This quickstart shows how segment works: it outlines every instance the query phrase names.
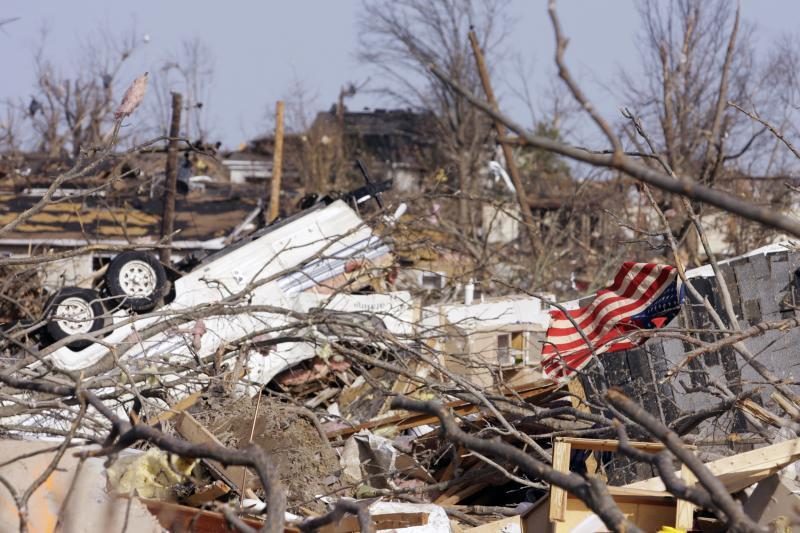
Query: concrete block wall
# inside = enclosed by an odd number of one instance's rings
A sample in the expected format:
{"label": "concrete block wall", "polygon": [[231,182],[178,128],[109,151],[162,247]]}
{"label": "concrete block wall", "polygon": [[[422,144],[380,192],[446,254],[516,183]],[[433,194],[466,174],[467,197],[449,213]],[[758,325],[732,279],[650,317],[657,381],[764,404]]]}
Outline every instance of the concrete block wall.
{"label": "concrete block wall", "polygon": [[[616,386],[665,422],[670,423],[680,416],[711,407],[721,401],[714,388],[714,384],[725,384],[734,394],[744,389],[762,388],[754,400],[781,413],[769,396],[773,389],[737,352],[730,347],[708,354],[686,366],[675,378],[666,379],[668,370],[683,362],[685,353],[696,346],[674,338],[653,338],[639,348],[600,356],[606,371],[606,379],[602,378],[596,365],[589,366],[580,378],[588,394],[598,394],[603,387]],[[800,251],[779,251],[737,258],[722,264],[721,268],[741,328],[800,315],[793,306],[800,306],[800,279],[796,273],[800,265]],[[783,331],[773,330],[747,340],[745,344],[761,363],[788,382],[800,382],[800,327]],[[712,341],[721,338],[702,304],[691,302],[688,296],[680,313],[668,326],[709,330],[699,335],[703,340]],[[734,413],[703,424],[695,431],[700,438],[724,442],[731,433],[746,433],[750,429],[741,414]],[[726,315],[715,277],[701,277],[690,280],[696,288],[726,321]]]}

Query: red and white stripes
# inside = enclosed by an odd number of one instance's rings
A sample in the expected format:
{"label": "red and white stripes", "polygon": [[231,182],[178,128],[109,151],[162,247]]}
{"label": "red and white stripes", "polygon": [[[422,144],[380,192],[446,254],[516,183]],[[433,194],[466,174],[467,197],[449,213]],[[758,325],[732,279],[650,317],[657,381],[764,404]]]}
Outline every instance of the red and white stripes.
{"label": "red and white stripes", "polygon": [[629,319],[645,310],[675,279],[677,273],[674,267],[658,264],[625,262],[618,272],[611,286],[599,291],[589,305],[568,312],[574,321],[570,321],[561,310],[551,311],[551,322],[542,352],[542,363],[544,374],[552,379],[559,379],[570,377],[587,364],[593,354],[597,354],[622,350],[636,346],[624,334],[638,327]]}

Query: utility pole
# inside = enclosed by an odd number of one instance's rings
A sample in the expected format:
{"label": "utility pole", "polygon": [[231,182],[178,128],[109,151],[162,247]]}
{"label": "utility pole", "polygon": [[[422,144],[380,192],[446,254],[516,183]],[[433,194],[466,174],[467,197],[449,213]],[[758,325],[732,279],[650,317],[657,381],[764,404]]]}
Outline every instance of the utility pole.
{"label": "utility pole", "polygon": [[273,169],[272,167],[271,191],[269,193],[269,210],[267,219],[267,223],[274,221],[279,215],[282,170],[284,126],[284,101],[278,101],[276,105],[276,120],[274,140]]}
{"label": "utility pole", "polygon": [[[534,220],[530,205],[517,167],[514,160],[512,148],[506,141],[507,135],[505,125],[494,119],[493,124],[501,147],[508,171],[516,192],[521,214],[530,241],[532,253],[538,248],[534,232]],[[489,105],[495,110],[499,110],[491,84],[486,63],[474,30],[471,28],[468,35],[476,62],[479,76]]]}
{"label": "utility pole", "polygon": [[180,93],[172,92],[172,112],[166,161],[162,219],[161,230],[161,238],[163,246],[158,253],[162,263],[168,266],[171,264],[171,254],[172,236],[174,229],[176,194],[176,186],[178,166],[178,139],[180,132],[182,97]]}

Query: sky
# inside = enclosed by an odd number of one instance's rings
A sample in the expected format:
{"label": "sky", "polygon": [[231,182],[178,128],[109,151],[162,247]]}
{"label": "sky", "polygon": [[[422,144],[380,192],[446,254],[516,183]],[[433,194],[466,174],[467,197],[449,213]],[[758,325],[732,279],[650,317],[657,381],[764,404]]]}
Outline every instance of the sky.
{"label": "sky", "polygon": [[[216,0],[140,0],[133,2],[110,0],[3,0],[0,6],[0,20],[13,17],[21,18],[0,28],[0,102],[16,99],[28,100],[35,80],[33,56],[40,42],[43,27],[48,29],[44,53],[65,73],[79,65],[85,50],[81,44],[103,32],[126,34],[134,30],[141,43],[132,61],[119,75],[131,80],[143,71],[156,71],[185,41],[200,38],[211,52],[214,75],[206,105],[213,137],[232,148],[269,129],[269,110],[299,81],[314,98],[320,110],[329,109],[344,82],[371,80],[367,88],[381,84],[356,58],[359,15],[362,11],[362,0]],[[618,101],[613,92],[620,68],[637,72],[639,60],[635,42],[639,24],[634,0],[561,0],[558,5],[564,31],[570,39],[566,60],[590,97],[605,114],[614,113],[624,102]],[[504,111],[524,122],[531,122],[525,106],[513,96],[512,86],[519,86],[520,75],[527,77],[534,90],[541,90],[553,72],[553,37],[544,0],[509,0],[511,27],[506,43],[507,53],[524,68],[507,65],[494,80]],[[795,0],[742,0],[743,18],[756,25],[761,47],[767,46],[773,36],[795,31],[800,15],[800,3]],[[351,109],[392,106],[373,93],[363,93],[347,103]]]}

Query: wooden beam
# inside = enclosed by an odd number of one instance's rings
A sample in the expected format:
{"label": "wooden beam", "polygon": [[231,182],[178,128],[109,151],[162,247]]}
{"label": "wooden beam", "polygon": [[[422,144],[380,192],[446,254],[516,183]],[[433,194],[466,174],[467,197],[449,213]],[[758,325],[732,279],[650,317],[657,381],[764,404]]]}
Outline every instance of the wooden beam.
{"label": "wooden beam", "polygon": [[152,420],[148,422],[148,424],[154,426],[161,422],[169,420],[195,404],[200,398],[205,391],[197,391],[183,398],[177,402],[166,411],[162,412]]}
{"label": "wooden beam", "polygon": [[786,414],[795,419],[800,418],[800,410],[796,404],[781,394],[775,390],[770,396],[784,411]]}
{"label": "wooden beam", "polygon": [[[727,457],[710,462],[705,465],[710,471],[722,481],[728,491],[732,493],[737,492],[775,473],[800,459],[800,438],[798,438]],[[661,491],[665,490],[664,484],[660,477],[656,477],[626,485],[626,487]]]}
{"label": "wooden beam", "polygon": [[[414,413],[403,413],[392,416],[371,420],[353,427],[338,429],[327,432],[328,439],[339,437],[345,438],[364,429],[372,429],[392,426],[401,431],[423,425],[440,425],[437,417],[431,415]],[[541,380],[533,383],[512,387],[516,396],[525,399],[542,396],[551,392],[560,386],[550,380]],[[460,401],[448,402],[445,406],[459,416],[480,411],[480,406],[469,402]]]}
{"label": "wooden beam", "polygon": [[[567,492],[563,489],[557,486],[551,485],[549,507],[549,520],[563,522],[565,519],[567,500]],[[563,439],[556,439],[553,448],[553,461],[552,466],[557,471],[565,473],[569,471],[569,467],[571,452],[571,443]]]}
{"label": "wooden beam", "polygon": [[746,398],[737,403],[737,407],[753,416],[762,422],[769,424],[777,428],[781,428],[784,422],[783,419],[771,412],[765,409],[749,398]]}
{"label": "wooden beam", "polygon": [[[617,452],[619,447],[619,441],[612,439],[596,439],[569,437],[557,437],[555,441],[562,441],[570,444],[574,449],[583,449],[595,451],[613,452]],[[629,443],[635,448],[642,451],[655,453],[665,450],[663,443],[632,441]]]}

